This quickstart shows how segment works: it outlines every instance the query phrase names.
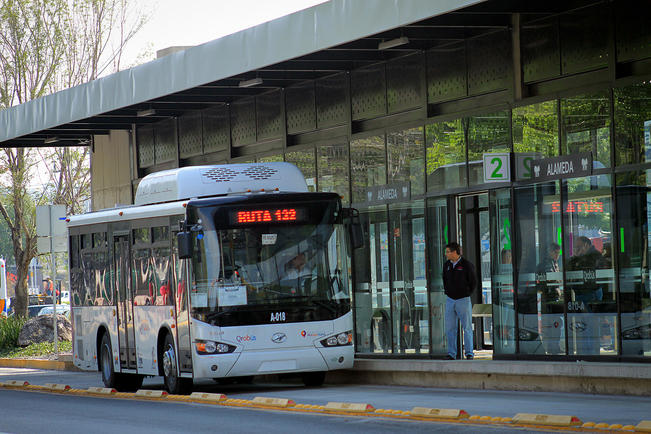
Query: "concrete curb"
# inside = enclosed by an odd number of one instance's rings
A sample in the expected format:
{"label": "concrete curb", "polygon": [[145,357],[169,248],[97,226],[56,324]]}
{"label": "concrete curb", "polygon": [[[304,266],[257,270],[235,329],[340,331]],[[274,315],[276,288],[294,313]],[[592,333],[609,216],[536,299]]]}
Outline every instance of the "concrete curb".
{"label": "concrete curb", "polygon": [[29,359],[22,359],[0,358],[0,367],[21,368],[42,369],[47,370],[70,371],[79,371],[79,369],[75,367],[72,361],[63,359],[57,360]]}
{"label": "concrete curb", "polygon": [[651,363],[629,364],[594,362],[575,362],[501,361],[476,361],[410,360],[380,359],[356,359],[353,368],[349,370],[329,371],[327,381],[334,384],[371,384],[428,387],[525,391],[540,391],[574,393],[587,393],[644,396],[651,396]]}
{"label": "concrete curb", "polygon": [[[111,389],[90,388],[86,390],[80,389],[73,389],[63,384],[31,385],[27,382],[0,383],[1,388],[59,394],[125,399],[171,402],[187,402],[223,406],[267,410],[314,413],[322,415],[372,417],[454,424],[506,426],[527,428],[550,431],[594,432],[596,429],[611,432],[623,431],[630,432],[651,432],[651,421],[641,421],[638,426],[589,422],[583,423],[579,418],[572,416],[537,414],[518,414],[511,418],[470,415],[464,410],[439,409],[415,407],[411,411],[384,409],[376,409],[369,403],[330,402],[325,406],[319,405],[297,404],[291,399],[257,397],[252,400],[240,399],[229,399],[224,395],[213,395],[219,399],[204,399],[203,394],[194,395],[170,395],[163,391],[142,389],[134,393],[118,393]],[[440,415],[444,417],[431,417]]]}

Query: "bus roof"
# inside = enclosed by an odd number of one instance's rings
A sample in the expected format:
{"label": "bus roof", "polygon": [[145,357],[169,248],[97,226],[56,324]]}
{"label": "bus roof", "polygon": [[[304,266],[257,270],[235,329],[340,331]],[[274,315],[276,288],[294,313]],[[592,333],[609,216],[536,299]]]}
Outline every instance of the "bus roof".
{"label": "bus roof", "polygon": [[269,191],[292,192],[307,192],[308,188],[304,177],[298,168],[292,164],[284,162],[271,162],[269,163],[256,163],[217,165],[191,166],[167,170],[148,175],[142,179],[137,189],[135,200],[135,205],[144,205],[215,196],[250,192]]}
{"label": "bus roof", "polygon": [[145,206],[137,206],[127,205],[122,207],[107,209],[83,214],[68,216],[68,227],[82,226],[87,225],[121,221],[126,221],[132,219],[143,219],[157,217],[177,215],[184,215],[185,211],[183,200],[177,202],[160,204],[156,204]]}

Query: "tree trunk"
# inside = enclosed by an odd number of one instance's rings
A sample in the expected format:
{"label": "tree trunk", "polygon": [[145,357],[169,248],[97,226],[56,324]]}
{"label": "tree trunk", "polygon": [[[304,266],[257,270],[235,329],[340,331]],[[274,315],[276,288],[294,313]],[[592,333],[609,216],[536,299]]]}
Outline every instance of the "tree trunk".
{"label": "tree trunk", "polygon": [[24,255],[20,255],[20,261],[18,260],[18,256],[16,257],[17,279],[15,289],[16,294],[14,300],[14,310],[16,316],[27,317],[29,300],[28,293],[29,267],[29,262],[23,261]]}

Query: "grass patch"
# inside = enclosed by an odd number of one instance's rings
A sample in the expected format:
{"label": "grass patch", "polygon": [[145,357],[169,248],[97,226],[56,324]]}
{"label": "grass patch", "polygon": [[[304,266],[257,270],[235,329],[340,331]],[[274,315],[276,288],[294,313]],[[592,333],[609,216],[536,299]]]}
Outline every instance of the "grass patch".
{"label": "grass patch", "polygon": [[27,319],[21,317],[13,316],[11,317],[0,317],[0,351],[3,351],[17,347],[17,343],[20,332]]}
{"label": "grass patch", "polygon": [[[18,347],[0,349],[0,357],[5,358],[30,358],[47,356],[54,354],[54,343],[50,342],[44,343],[32,344],[24,348]],[[72,352],[72,342],[68,341],[59,341],[58,348],[59,353]]]}

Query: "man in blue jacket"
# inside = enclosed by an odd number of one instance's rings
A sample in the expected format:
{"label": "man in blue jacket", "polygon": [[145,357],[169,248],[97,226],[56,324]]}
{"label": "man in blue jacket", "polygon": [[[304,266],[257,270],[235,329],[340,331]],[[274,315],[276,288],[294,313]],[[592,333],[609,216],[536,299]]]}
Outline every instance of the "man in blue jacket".
{"label": "man in blue jacket", "polygon": [[456,360],[457,350],[457,341],[458,321],[460,321],[463,330],[464,342],[464,351],[466,359],[470,360],[474,358],[473,350],[472,307],[470,296],[477,286],[477,278],[474,265],[461,256],[461,246],[454,241],[446,245],[445,252],[447,260],[443,266],[443,283],[446,296],[445,323],[447,342],[448,360]]}

